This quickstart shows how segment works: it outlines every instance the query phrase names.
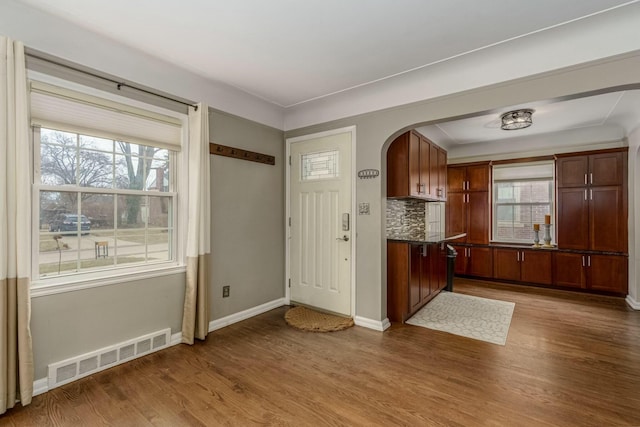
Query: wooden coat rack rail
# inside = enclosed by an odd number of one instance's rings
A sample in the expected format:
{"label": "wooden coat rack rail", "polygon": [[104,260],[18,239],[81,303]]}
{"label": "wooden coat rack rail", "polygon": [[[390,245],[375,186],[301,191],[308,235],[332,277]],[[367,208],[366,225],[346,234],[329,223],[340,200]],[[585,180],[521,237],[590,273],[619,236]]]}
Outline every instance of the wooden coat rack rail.
{"label": "wooden coat rack rail", "polygon": [[209,145],[210,154],[250,161],[260,163],[271,165],[275,165],[275,157],[270,155],[250,151],[233,147],[218,144],[211,142]]}

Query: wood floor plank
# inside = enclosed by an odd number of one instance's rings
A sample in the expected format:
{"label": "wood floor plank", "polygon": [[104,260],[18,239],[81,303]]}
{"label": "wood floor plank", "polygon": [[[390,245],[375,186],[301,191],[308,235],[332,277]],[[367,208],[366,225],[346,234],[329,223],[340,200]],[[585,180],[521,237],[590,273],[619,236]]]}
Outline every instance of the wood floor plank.
{"label": "wood floor plank", "polygon": [[631,310],[622,299],[456,278],[455,292],[515,302],[515,310],[505,347],[415,326],[396,324],[383,333],[357,327],[334,333],[305,333],[287,326],[283,319],[284,307],[211,333],[206,341],[191,346],[179,345],[77,381],[34,398],[31,406],[14,408],[0,418],[0,425],[27,426],[115,425],[120,426],[240,426],[263,425],[302,426],[332,425],[527,426],[631,426],[640,424],[640,312]]}

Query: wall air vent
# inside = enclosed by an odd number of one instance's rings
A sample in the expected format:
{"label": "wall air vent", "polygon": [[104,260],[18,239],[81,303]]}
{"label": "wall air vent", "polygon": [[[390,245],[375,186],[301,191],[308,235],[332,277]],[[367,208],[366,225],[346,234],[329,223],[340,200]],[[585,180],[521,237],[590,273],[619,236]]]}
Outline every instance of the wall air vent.
{"label": "wall air vent", "polygon": [[169,328],[152,333],[68,359],[48,365],[48,386],[49,390],[111,367],[160,350],[169,346],[172,331]]}

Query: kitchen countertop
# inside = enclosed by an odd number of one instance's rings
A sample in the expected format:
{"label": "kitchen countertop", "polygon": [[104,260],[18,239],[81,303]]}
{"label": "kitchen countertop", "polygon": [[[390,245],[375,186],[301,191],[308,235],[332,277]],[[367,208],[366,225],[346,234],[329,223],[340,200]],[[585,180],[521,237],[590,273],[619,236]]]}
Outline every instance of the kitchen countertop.
{"label": "kitchen countertop", "polygon": [[418,244],[435,244],[449,241],[458,239],[466,236],[466,233],[431,233],[423,237],[409,236],[397,236],[391,235],[387,236],[387,240],[390,241]]}

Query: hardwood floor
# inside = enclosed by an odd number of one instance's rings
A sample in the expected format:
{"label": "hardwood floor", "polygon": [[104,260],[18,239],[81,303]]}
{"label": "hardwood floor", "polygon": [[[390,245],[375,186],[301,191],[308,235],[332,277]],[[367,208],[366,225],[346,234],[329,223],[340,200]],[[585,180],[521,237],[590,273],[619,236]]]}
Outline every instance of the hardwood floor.
{"label": "hardwood floor", "polygon": [[176,346],[36,396],[30,406],[16,408],[0,418],[0,426],[60,426],[95,425],[138,426],[287,425],[536,426],[587,426],[640,425],[640,314],[627,307],[622,299],[457,279],[453,291],[517,303],[505,347],[414,326],[396,324],[383,333],[357,327],[334,333],[304,333],[288,327],[283,321],[284,307],[211,333],[205,343]]}

